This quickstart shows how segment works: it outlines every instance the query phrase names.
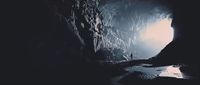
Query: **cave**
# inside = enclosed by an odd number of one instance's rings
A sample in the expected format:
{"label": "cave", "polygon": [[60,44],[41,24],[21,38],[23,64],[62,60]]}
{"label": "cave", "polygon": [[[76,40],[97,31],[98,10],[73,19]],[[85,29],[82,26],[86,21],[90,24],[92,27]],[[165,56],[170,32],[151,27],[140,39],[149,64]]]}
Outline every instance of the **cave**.
{"label": "cave", "polygon": [[3,50],[1,62],[2,71],[2,82],[9,83],[59,83],[82,84],[119,85],[127,85],[137,83],[135,82],[142,83],[146,80],[153,80],[157,81],[162,80],[172,80],[177,82],[187,80],[198,80],[200,75],[198,56],[199,43],[198,38],[199,34],[198,32],[199,22],[198,4],[196,1],[180,0],[182,1],[174,0],[39,0],[25,1],[5,1],[4,9],[2,13],[3,27]]}

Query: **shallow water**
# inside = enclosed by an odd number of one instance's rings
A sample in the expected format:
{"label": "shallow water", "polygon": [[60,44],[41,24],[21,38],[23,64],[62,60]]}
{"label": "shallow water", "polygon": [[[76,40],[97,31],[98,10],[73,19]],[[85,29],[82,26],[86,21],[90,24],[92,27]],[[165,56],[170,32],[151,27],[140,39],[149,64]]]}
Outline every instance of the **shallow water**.
{"label": "shallow water", "polygon": [[126,68],[126,71],[133,72],[138,72],[136,71],[144,73],[145,79],[152,79],[158,77],[169,77],[180,78],[184,79],[183,74],[180,70],[179,68],[181,67],[172,65],[167,66],[155,67],[147,67],[144,65],[140,65],[142,66],[134,66]]}
{"label": "shallow water", "polygon": [[[140,64],[142,65],[133,66],[125,68],[126,71],[128,71],[127,73],[113,78],[112,81],[113,84],[119,84],[118,82],[124,79],[127,80],[125,79],[132,80],[152,80],[156,78],[164,77],[178,79],[188,79],[188,77],[181,72],[179,68],[182,66],[169,65],[169,66],[149,67],[152,65],[150,64]],[[131,78],[133,79],[130,79]]]}

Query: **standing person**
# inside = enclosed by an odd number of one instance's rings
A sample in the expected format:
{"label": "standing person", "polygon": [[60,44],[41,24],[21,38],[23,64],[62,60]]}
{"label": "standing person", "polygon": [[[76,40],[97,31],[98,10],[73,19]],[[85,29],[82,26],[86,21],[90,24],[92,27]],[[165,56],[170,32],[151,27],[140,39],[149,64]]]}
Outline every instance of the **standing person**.
{"label": "standing person", "polygon": [[131,54],[130,56],[132,61],[133,57],[132,53],[131,52]]}

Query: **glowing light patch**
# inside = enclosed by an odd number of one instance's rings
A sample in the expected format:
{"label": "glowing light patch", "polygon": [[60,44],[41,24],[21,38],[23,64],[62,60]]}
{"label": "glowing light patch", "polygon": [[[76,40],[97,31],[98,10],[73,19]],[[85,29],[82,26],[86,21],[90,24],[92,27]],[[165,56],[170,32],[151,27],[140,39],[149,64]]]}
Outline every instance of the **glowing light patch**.
{"label": "glowing light patch", "polygon": [[165,69],[167,70],[162,71],[159,75],[159,76],[164,77],[172,77],[179,78],[183,78],[183,76],[179,68],[181,67],[177,67],[169,66]]}
{"label": "glowing light patch", "polygon": [[146,29],[142,31],[141,38],[144,41],[148,41],[148,43],[152,45],[156,45],[156,47],[158,47],[162,48],[167,45],[167,44],[173,40],[173,35],[174,31],[172,27],[171,28],[171,24],[172,20],[170,19],[166,19],[168,18],[164,19],[153,24],[149,26]]}
{"label": "glowing light patch", "polygon": [[173,40],[174,35],[174,31],[172,27],[171,28],[172,19],[168,18],[164,18],[166,19],[159,20],[156,22],[147,26],[146,28],[140,31],[140,35],[139,36],[140,40],[144,45],[148,47],[148,49],[153,50],[155,54],[156,52],[157,54],[168,44]]}

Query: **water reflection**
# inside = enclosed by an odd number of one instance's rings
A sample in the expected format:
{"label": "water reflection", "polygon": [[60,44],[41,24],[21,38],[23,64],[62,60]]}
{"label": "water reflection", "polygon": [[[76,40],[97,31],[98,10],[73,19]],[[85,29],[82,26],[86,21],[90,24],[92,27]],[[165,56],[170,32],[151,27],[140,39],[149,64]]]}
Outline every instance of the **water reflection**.
{"label": "water reflection", "polygon": [[162,66],[154,67],[150,64],[139,64],[141,65],[137,65],[125,68],[126,71],[128,71],[127,73],[114,77],[111,79],[113,85],[119,84],[119,82],[125,81],[144,80],[153,80],[165,78],[167,77],[168,80],[168,78],[177,79],[187,79],[191,78],[190,76],[186,75],[180,71],[180,67],[182,67],[182,65],[174,65]]}
{"label": "water reflection", "polygon": [[179,68],[182,66],[177,66],[173,65],[167,66],[153,67],[149,67],[145,65],[141,65],[139,66],[134,66],[126,68],[125,70],[129,72],[130,74],[134,72],[139,72],[143,73],[140,75],[145,76],[142,78],[147,79],[153,79],[159,77],[170,77],[174,78],[185,79],[182,72],[181,72]]}
{"label": "water reflection", "polygon": [[170,77],[179,78],[183,78],[183,76],[179,68],[181,67],[170,66],[167,66],[165,71],[164,69],[159,75],[159,76],[164,77]]}

